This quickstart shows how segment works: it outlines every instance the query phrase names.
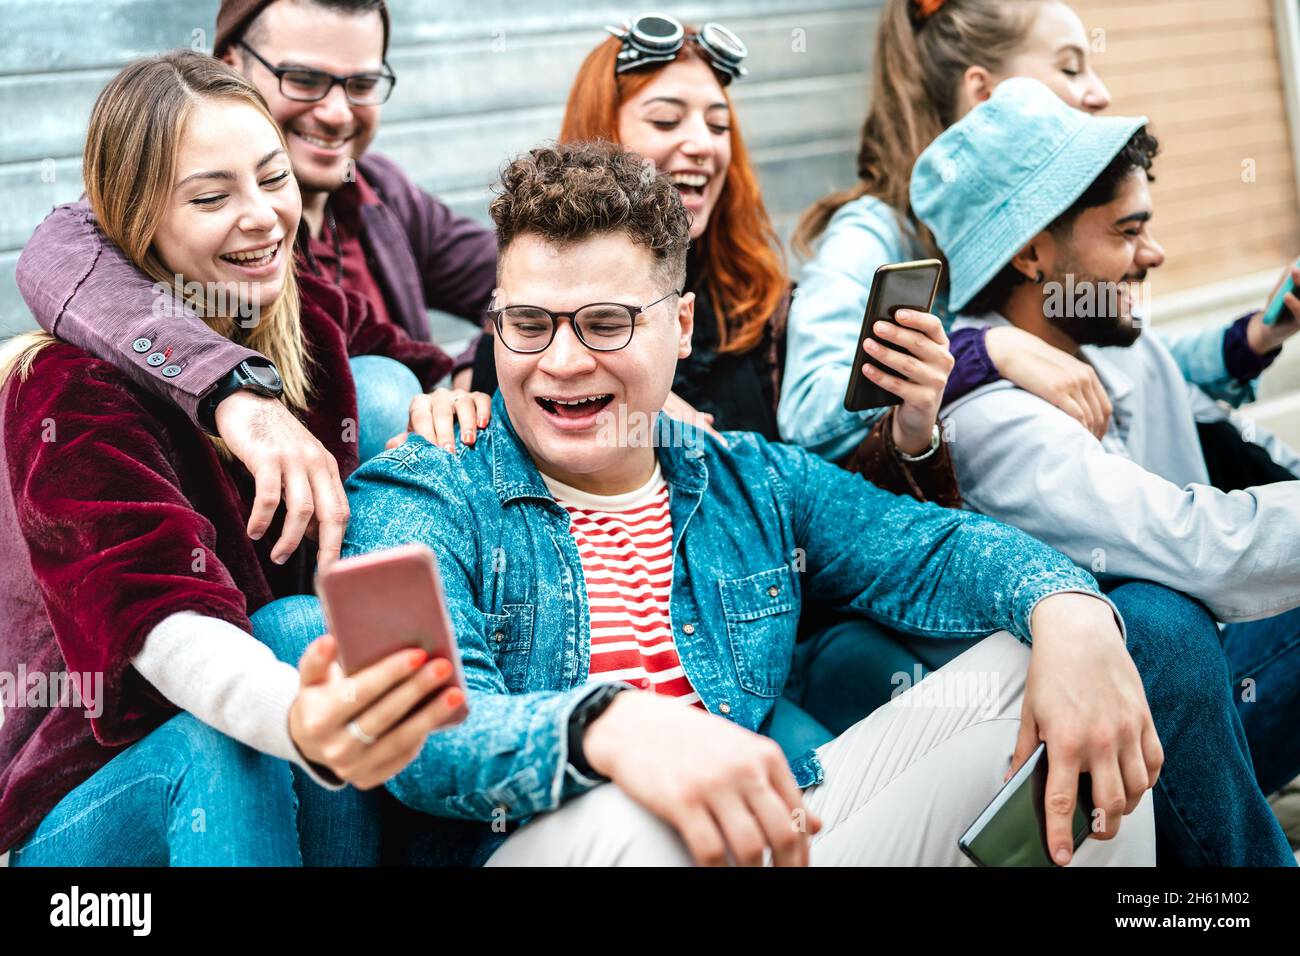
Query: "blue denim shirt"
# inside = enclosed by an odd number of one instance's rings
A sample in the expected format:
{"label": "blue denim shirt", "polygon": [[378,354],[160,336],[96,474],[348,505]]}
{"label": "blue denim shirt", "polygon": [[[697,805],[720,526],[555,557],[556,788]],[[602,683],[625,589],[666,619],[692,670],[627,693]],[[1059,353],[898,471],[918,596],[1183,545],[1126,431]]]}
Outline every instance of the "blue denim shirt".
{"label": "blue denim shirt", "polygon": [[[985,517],[893,495],[796,447],[768,442],[752,432],[727,432],[729,447],[661,415],[657,433],[659,462],[669,488],[674,564],[670,615],[684,671],[709,712],[762,733],[788,676],[801,604],[806,600],[860,614],[915,635],[965,639],[1005,628],[1028,642],[1030,615],[1041,598],[1067,589],[1097,593],[1096,581],[1067,558],[1019,531]],[[387,786],[403,803],[436,816],[481,821],[523,821],[597,785],[568,767],[567,726],[571,711],[600,684],[588,683],[590,641],[588,603],[581,562],[565,510],[555,502],[514,429],[498,392],[490,425],[473,446],[449,454],[417,436],[363,465],[347,482],[352,514],[344,545],[345,556],[419,541],[436,552],[469,692],[469,716],[461,725],[430,735],[421,754]],[[811,751],[790,764],[801,788],[822,781],[823,769]]]}

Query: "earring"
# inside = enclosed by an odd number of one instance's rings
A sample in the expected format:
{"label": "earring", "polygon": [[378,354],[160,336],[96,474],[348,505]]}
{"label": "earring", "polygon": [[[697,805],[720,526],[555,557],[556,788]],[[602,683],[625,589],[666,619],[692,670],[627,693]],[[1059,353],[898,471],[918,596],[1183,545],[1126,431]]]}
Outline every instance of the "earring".
{"label": "earring", "polygon": [[1035,280],[1034,280],[1036,284],[1042,284],[1045,278],[1045,276],[1042,270],[1037,270],[1035,276]]}

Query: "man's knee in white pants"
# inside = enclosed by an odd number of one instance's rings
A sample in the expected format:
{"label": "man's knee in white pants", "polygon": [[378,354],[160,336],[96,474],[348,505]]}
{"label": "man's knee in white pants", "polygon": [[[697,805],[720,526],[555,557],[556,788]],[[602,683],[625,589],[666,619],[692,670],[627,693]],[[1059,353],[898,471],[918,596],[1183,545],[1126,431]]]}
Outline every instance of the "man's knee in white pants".
{"label": "man's knee in white pants", "polygon": [[674,828],[637,803],[613,783],[608,783],[570,801],[557,810],[535,818],[510,837],[490,859],[487,865],[506,866],[515,865],[692,866],[690,854]]}

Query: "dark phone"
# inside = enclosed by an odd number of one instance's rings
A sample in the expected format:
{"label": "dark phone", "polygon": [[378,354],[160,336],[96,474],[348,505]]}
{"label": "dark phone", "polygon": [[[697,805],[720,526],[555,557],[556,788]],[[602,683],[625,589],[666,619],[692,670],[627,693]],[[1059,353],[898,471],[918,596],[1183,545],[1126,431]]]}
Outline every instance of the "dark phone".
{"label": "dark phone", "polygon": [[896,323],[895,316],[899,309],[910,309],[925,312],[931,311],[942,272],[942,264],[937,258],[882,265],[875,272],[861,329],[856,341],[844,406],[847,411],[857,411],[901,403],[901,399],[865,377],[861,369],[864,361],[891,374],[898,374],[868,354],[862,347],[865,339],[870,338],[897,351],[907,351],[881,339],[872,332],[875,322],[882,320]]}
{"label": "dark phone", "polygon": [[[959,839],[959,848],[979,866],[1004,867],[1055,867],[1047,845],[1044,800],[1048,768],[1045,744],[1040,745]],[[1072,824],[1075,851],[1089,835],[1093,810],[1090,777],[1080,773],[1078,797]]]}

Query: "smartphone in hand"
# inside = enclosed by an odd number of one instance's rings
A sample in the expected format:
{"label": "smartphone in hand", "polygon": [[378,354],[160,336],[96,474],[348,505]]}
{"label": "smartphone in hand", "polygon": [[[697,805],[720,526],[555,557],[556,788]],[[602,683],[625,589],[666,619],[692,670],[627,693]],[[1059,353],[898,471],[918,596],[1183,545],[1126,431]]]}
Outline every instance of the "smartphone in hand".
{"label": "smartphone in hand", "polygon": [[[1056,867],[1048,846],[1044,802],[1048,771],[1046,743],[1041,743],[959,839],[959,847],[976,865],[995,867]],[[1072,823],[1073,846],[1076,851],[1090,833],[1093,808],[1090,777],[1086,773],[1079,776],[1079,791]]]}
{"label": "smartphone in hand", "polygon": [[[1285,299],[1288,294],[1296,293],[1297,289],[1294,279],[1288,275],[1276,294],[1266,307],[1262,319],[1263,324],[1269,326],[1276,324],[1280,319],[1285,308]],[[1300,258],[1294,264],[1300,267]]]}
{"label": "smartphone in hand", "polygon": [[[316,585],[329,631],[337,640],[339,661],[345,673],[353,674],[404,648],[420,648],[433,657],[445,657],[454,667],[454,685],[466,691],[454,633],[440,579],[435,555],[426,545],[414,544],[338,560],[317,576]],[[449,723],[460,722],[468,712],[465,705]],[[415,706],[415,710],[446,689],[446,685]]]}
{"label": "smartphone in hand", "polygon": [[844,406],[849,412],[902,403],[901,398],[868,379],[862,372],[864,361],[891,375],[899,375],[896,371],[885,366],[864,350],[863,343],[867,337],[899,352],[906,350],[877,336],[873,327],[878,320],[897,324],[895,316],[900,309],[931,312],[942,272],[942,263],[936,259],[920,260],[882,265],[875,272],[860,332],[855,343]]}

